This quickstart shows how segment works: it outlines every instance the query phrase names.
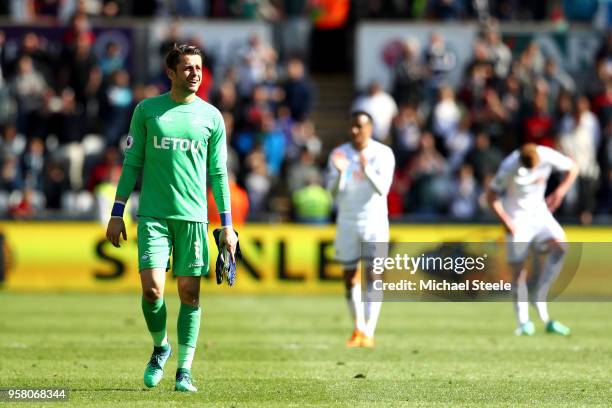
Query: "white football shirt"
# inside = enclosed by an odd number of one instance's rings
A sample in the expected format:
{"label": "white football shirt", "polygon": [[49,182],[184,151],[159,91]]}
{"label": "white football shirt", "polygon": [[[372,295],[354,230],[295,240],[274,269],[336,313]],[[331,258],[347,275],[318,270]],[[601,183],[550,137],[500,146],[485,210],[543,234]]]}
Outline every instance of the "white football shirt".
{"label": "white football shirt", "polygon": [[363,150],[368,162],[366,169],[367,174],[362,170],[359,157],[359,152],[348,142],[336,148],[331,152],[328,164],[328,189],[332,190],[340,175],[338,171],[332,163],[331,158],[338,152],[343,153],[349,162],[349,166],[340,179],[336,196],[338,211],[337,223],[368,221],[374,222],[381,220],[388,222],[387,196],[392,182],[395,165],[395,158],[391,149],[387,146],[374,140],[370,140],[368,146]]}
{"label": "white football shirt", "polygon": [[536,146],[537,151],[540,161],[534,169],[528,169],[520,164],[520,154],[518,150],[513,151],[509,156],[504,159],[491,183],[491,189],[499,194],[503,194],[503,207],[510,217],[514,218],[524,215],[548,211],[544,198],[547,182],[552,171],[569,171],[573,166],[573,161],[568,157],[550,148],[543,146]]}

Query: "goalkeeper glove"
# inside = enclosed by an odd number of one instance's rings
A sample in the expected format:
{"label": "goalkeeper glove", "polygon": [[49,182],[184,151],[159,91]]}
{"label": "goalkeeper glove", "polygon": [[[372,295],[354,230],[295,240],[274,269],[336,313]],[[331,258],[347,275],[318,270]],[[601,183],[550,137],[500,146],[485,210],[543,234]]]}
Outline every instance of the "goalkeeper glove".
{"label": "goalkeeper glove", "polygon": [[[229,286],[233,286],[236,278],[236,264],[235,260],[241,257],[241,253],[239,243],[237,243],[235,253],[233,259],[227,246],[222,246],[220,242],[220,235],[222,231],[219,227],[213,231],[213,236],[219,252],[217,257],[215,266],[216,280],[218,285],[222,283],[225,278]],[[238,233],[234,231],[237,237]]]}

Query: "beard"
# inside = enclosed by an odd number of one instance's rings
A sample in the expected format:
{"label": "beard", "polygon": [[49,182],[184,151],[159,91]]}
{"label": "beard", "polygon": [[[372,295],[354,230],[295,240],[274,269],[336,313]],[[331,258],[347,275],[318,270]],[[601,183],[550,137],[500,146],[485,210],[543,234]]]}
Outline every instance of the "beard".
{"label": "beard", "polygon": [[201,78],[196,84],[192,84],[188,79],[181,79],[183,80],[177,81],[175,85],[176,89],[179,89],[186,93],[195,93],[199,88],[201,84]]}

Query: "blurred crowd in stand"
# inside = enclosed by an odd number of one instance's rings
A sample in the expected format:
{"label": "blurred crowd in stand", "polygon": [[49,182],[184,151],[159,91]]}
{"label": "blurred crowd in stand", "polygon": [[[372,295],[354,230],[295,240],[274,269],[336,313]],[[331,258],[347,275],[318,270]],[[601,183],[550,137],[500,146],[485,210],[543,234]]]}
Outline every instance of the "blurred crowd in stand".
{"label": "blurred crowd in stand", "polygon": [[123,17],[178,16],[183,17],[257,19],[273,21],[315,13],[335,2],[335,7],[344,8],[350,3],[351,13],[358,19],[425,19],[442,21],[491,17],[501,20],[540,21],[563,18],[573,21],[583,21],[590,22],[602,2],[598,0],[545,0],[539,1],[517,0],[329,0],[6,0],[0,3],[0,13],[11,16],[17,21],[30,21],[42,19],[68,21],[75,12],[83,11],[92,17]]}
{"label": "blurred crowd in stand", "polygon": [[442,35],[433,32],[423,45],[411,37],[405,40],[402,56],[395,67],[392,88],[388,93],[376,82],[356,98],[352,109],[369,110],[374,117],[376,137],[392,146],[397,160],[397,169],[389,200],[390,214],[398,218],[410,213],[425,216],[447,214],[454,218],[468,220],[488,215],[484,195],[485,189],[504,156],[523,143],[531,142],[555,148],[574,159],[581,171],[578,180],[559,211],[559,215],[578,217],[583,224],[591,223],[595,213],[610,214],[612,207],[612,120],[612,34],[607,38],[593,57],[595,72],[587,76],[588,80],[578,82],[558,65],[555,60],[543,54],[536,42],[532,42],[515,57],[501,39],[497,24],[493,21],[485,25],[472,47],[472,53],[457,85],[451,86],[450,75],[457,67],[455,54],[446,44]]}
{"label": "blurred crowd in stand", "polygon": [[[390,0],[266,0],[207,0],[13,0],[0,3],[0,16],[17,23],[44,22],[64,29],[60,41],[53,41],[33,31],[25,32],[16,47],[6,47],[5,34],[0,27],[0,217],[25,218],[40,217],[107,218],[121,168],[122,153],[133,108],[140,100],[168,91],[169,84],[162,65],[156,74],[138,82],[132,77],[125,50],[119,42],[107,41],[101,54],[93,51],[97,41],[91,22],[121,17],[176,16],[290,21],[294,18],[313,18],[314,30],[337,31],[341,36],[312,36],[313,44],[330,43],[324,61],[344,52],[335,46],[349,39],[344,31],[359,19],[393,18],[437,20],[478,19],[484,26],[458,84],[451,85],[450,75],[459,69],[456,56],[441,34],[433,33],[425,44],[408,37],[394,69],[392,87],[387,91],[375,82],[355,98],[352,108],[370,111],[375,118],[375,137],[393,146],[398,166],[388,203],[392,218],[444,215],[467,221],[486,215],[482,192],[505,154],[523,142],[530,141],[554,147],[575,158],[581,170],[580,178],[559,212],[589,223],[596,214],[610,214],[612,207],[611,178],[612,35],[605,41],[594,57],[596,69],[588,81],[576,81],[533,43],[515,56],[502,41],[494,16],[501,20],[554,18],[560,6],[560,19],[577,19],[562,2],[435,0],[394,1]],[[236,49],[230,64],[219,66],[201,38],[183,35],[179,25],[170,24],[158,50],[160,61],[173,43],[187,42],[202,47],[204,55],[204,81],[197,95],[214,104],[224,115],[228,140],[230,178],[235,220],[292,220],[315,223],[330,221],[332,210],[331,196],[322,188],[327,154],[311,117],[317,94],[309,73],[308,55],[278,50],[255,33]],[[210,220],[216,220],[214,203],[210,200]],[[584,2],[582,12],[594,11]]]}
{"label": "blurred crowd in stand", "polygon": [[[0,123],[2,131],[0,142],[0,213],[17,218],[57,214],[88,217],[97,210],[104,218],[114,190],[121,169],[122,151],[134,106],[143,99],[168,91],[170,85],[163,66],[146,83],[135,83],[127,71],[125,53],[118,42],[108,42],[102,59],[93,52],[96,39],[89,15],[80,9],[69,21],[60,48],[33,32],[25,33],[17,49],[6,52],[4,34],[0,30]],[[220,72],[214,72],[215,66],[199,38],[184,38],[179,26],[173,26],[159,48],[161,61],[172,44],[185,42],[202,47],[204,55],[204,79],[197,95],[217,106],[224,116],[229,146],[229,165],[237,221],[271,211],[290,211],[289,200],[270,200],[274,196],[287,196],[309,185],[312,179],[298,173],[287,186],[285,175],[297,172],[294,167],[314,164],[321,153],[322,144],[309,117],[314,99],[314,89],[301,55],[289,55],[280,61],[275,49],[254,33],[235,53],[233,61]]]}

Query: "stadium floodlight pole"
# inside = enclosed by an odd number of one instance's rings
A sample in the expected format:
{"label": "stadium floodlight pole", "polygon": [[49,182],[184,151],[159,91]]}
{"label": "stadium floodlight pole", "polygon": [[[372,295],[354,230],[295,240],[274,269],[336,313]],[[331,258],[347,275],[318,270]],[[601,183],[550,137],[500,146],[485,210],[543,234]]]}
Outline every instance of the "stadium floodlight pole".
{"label": "stadium floodlight pole", "polygon": [[122,238],[127,241],[127,233],[123,219],[125,206],[140,174],[143,174],[138,213],[138,258],[142,292],[142,310],[154,344],[154,350],[144,373],[144,382],[147,387],[156,387],[161,380],[164,366],[172,354],[166,328],[166,305],[164,300],[165,274],[170,265],[169,260],[171,253],[173,258],[172,272],[177,278],[178,293],[181,303],[177,322],[178,352],[178,368],[176,374],[175,391],[197,391],[190,374],[200,326],[201,312],[199,301],[201,276],[208,274],[207,210],[206,193],[207,177],[223,223],[219,239],[221,247],[227,250],[234,261],[238,240],[232,225],[227,163],[225,124],[218,109],[199,98],[196,93],[202,82],[202,56],[199,48],[188,45],[175,45],[165,57],[166,72],[171,82],[171,90],[167,93],[143,100],[135,108],[130,126],[122,172],[117,188],[116,198],[107,229],[107,239],[118,248]]}

